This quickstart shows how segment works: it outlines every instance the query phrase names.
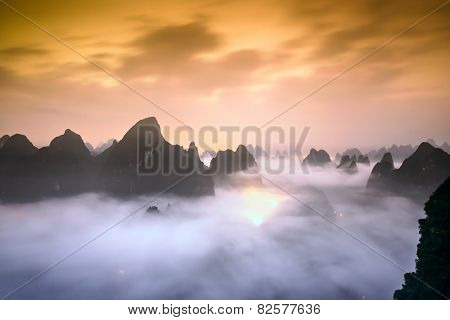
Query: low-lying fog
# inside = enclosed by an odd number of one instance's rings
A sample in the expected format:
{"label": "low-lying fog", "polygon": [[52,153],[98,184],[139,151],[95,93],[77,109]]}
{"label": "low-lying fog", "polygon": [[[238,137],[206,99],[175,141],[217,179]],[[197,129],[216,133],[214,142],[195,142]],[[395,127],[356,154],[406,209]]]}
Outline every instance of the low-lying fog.
{"label": "low-lying fog", "polygon": [[[159,214],[148,213],[142,210],[12,296],[11,299],[391,299],[394,290],[401,287],[404,272],[361,244],[338,228],[269,183],[264,182],[265,187],[240,190],[216,188],[216,196],[193,199],[164,196],[153,203],[161,209]],[[5,295],[53,263],[66,255],[148,201],[149,197],[141,197],[130,200],[120,200],[96,194],[87,194],[71,198],[50,200],[38,203],[0,206],[0,296]],[[418,234],[417,219],[423,216],[423,207],[403,198],[371,196],[365,193],[365,185],[371,168],[360,167],[359,174],[348,175],[331,168],[290,175],[286,174],[268,176],[275,182],[378,251],[408,270],[413,270]]]}

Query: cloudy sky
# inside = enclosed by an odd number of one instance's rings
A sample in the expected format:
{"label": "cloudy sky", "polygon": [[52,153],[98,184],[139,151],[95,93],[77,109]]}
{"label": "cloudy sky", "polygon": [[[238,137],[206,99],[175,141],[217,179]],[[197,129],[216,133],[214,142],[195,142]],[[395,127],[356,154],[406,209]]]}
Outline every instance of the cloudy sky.
{"label": "cloudy sky", "polygon": [[[139,119],[155,115],[161,124],[174,127],[180,124],[176,118],[198,130],[203,125],[261,126],[328,80],[441,5],[446,0],[381,1],[371,0],[337,1],[117,1],[92,0],[86,1],[28,1],[4,0],[12,7],[149,98],[175,117],[171,117],[75,53],[3,4],[0,0],[0,134],[24,133],[37,145],[46,145],[55,136],[70,128],[94,145],[111,137],[121,138],[126,130]],[[439,143],[450,141],[449,118],[450,77],[448,59],[450,51],[450,5],[446,5],[406,33],[317,93],[270,124],[285,127],[312,127],[306,143],[332,150],[354,146],[366,148],[395,143],[417,143],[432,137]]]}

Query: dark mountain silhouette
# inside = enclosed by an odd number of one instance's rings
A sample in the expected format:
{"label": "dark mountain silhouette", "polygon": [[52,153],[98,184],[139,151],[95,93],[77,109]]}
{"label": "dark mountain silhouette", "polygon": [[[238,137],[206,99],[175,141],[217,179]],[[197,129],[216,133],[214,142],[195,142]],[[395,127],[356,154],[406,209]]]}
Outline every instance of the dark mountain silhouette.
{"label": "dark mountain silhouette", "polygon": [[331,159],[329,155],[325,150],[321,150],[317,151],[316,149],[312,148],[310,152],[303,162],[302,165],[307,166],[313,166],[311,167],[318,166],[323,166],[327,164],[331,163]]}
{"label": "dark mountain silhouette", "polygon": [[450,174],[450,155],[438,148],[434,147],[430,144],[424,141],[411,156],[404,161],[399,169],[381,171],[373,172],[368,182],[368,186],[372,187],[374,186],[380,190],[412,197],[418,197],[419,200],[428,197],[432,191],[446,179]]}
{"label": "dark mountain silhouette", "polygon": [[393,172],[396,179],[404,184],[411,184],[433,190],[447,178],[450,174],[450,155],[446,153],[446,152],[427,143],[422,143],[413,155],[405,160],[400,168]]}
{"label": "dark mountain silhouette", "polygon": [[47,197],[63,196],[85,192],[93,190],[95,184],[94,169],[92,158],[80,136],[67,129],[64,134],[53,139],[49,146],[39,149],[35,148],[25,136],[17,135],[12,136],[0,151],[5,152],[10,149],[16,151],[2,154],[7,160],[1,164],[0,179],[0,199],[4,201],[31,201]]}
{"label": "dark mountain silhouette", "polygon": [[211,161],[208,173],[214,176],[214,180],[216,184],[226,187],[241,188],[259,186],[262,184],[262,178],[256,173],[257,164],[253,155],[249,152],[245,146],[241,145],[234,151],[230,150],[220,151],[217,154]]}
{"label": "dark mountain silhouette", "polygon": [[244,171],[257,166],[254,156],[250,154],[246,147],[240,144],[236,150],[236,151],[229,150],[222,151],[218,151],[217,155],[211,161],[209,169],[209,173],[217,175],[229,174],[234,173],[240,171]]}
{"label": "dark mountain silhouette", "polygon": [[75,133],[69,129],[67,129],[64,134],[53,139],[48,147],[45,147],[40,150],[41,153],[45,152],[62,155],[72,156],[76,158],[83,159],[91,158],[90,152],[83,141],[80,135]]}
{"label": "dark mountain silhouette", "polygon": [[381,161],[376,164],[372,170],[371,174],[368,181],[367,187],[369,188],[380,187],[384,184],[386,179],[390,176],[391,172],[395,169],[392,156],[390,153],[385,153]]}
{"label": "dark mountain silhouette", "polygon": [[419,220],[420,239],[417,248],[416,271],[411,273],[406,273],[404,276],[405,281],[400,290],[396,290],[394,294],[394,299],[403,300],[416,300],[447,299],[450,295],[450,186],[450,178],[447,178],[443,184],[433,193],[425,205],[425,211],[426,217]]}
{"label": "dark mountain silhouette", "polygon": [[3,146],[10,137],[9,135],[5,135],[1,137],[0,140],[0,148],[4,147]]}
{"label": "dark mountain silhouette", "polygon": [[0,150],[0,156],[9,157],[18,157],[31,155],[35,153],[38,149],[30,142],[26,136],[20,134],[16,134],[5,140],[4,144]]}
{"label": "dark mountain silhouette", "polygon": [[12,202],[32,201],[44,198],[66,196],[88,192],[99,191],[124,196],[163,191],[170,187],[170,192],[188,196],[209,195],[214,193],[213,177],[201,173],[207,169],[199,159],[197,147],[192,143],[187,151],[180,146],[169,144],[161,134],[159,126],[155,118],[148,118],[140,121],[129,130],[121,141],[114,143],[100,155],[93,157],[80,136],[70,130],[66,130],[64,134],[53,139],[49,146],[39,149],[35,148],[24,135],[13,135],[0,150],[0,200]]}
{"label": "dark mountain silhouette", "polygon": [[200,160],[197,149],[193,142],[187,151],[178,145],[172,145],[165,140],[161,133],[160,127],[154,116],[140,121],[133,126],[116,145],[113,145],[98,156],[101,163],[99,178],[101,189],[114,194],[123,195],[141,194],[151,192],[158,192],[173,186],[171,191],[175,193],[188,196],[207,195],[214,195],[214,186],[212,177],[202,174],[206,168]]}

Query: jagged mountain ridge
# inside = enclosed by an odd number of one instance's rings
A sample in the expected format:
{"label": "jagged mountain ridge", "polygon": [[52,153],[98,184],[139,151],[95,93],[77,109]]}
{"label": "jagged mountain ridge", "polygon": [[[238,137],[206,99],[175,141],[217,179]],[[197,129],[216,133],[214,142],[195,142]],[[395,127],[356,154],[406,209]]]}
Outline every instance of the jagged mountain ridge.
{"label": "jagged mountain ridge", "polygon": [[423,142],[412,155],[403,162],[399,169],[394,169],[393,164],[392,156],[388,153],[384,155],[383,159],[375,166],[368,181],[367,186],[370,188],[374,188],[380,191],[415,197],[422,200],[430,195],[446,178],[450,176],[450,155],[441,149],[437,148],[426,142]]}
{"label": "jagged mountain ridge", "polygon": [[[151,117],[137,122],[124,136],[120,141],[116,141],[99,155],[93,156],[86,146],[81,136],[68,129],[61,135],[53,139],[49,145],[38,150],[24,135],[14,135],[6,140],[5,144],[0,150],[0,200],[10,202],[33,201],[50,197],[68,196],[88,192],[105,192],[120,196],[134,195],[162,191],[170,188],[169,192],[189,196],[214,195],[214,181],[211,172],[201,161],[195,143],[191,143],[187,151],[178,145],[173,145],[166,141],[162,135],[157,120]],[[236,152],[229,150],[222,152],[226,155],[232,155],[234,167],[238,172],[257,164],[244,146],[240,146]],[[227,174],[227,165],[222,163],[221,156],[216,156],[214,162],[219,174]]]}

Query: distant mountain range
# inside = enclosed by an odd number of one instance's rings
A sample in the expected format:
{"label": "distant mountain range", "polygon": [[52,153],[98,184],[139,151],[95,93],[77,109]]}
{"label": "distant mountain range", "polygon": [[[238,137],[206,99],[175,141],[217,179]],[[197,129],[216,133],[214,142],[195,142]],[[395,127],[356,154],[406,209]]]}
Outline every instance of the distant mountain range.
{"label": "distant mountain range", "polygon": [[[333,159],[329,158],[338,165],[339,165],[343,156],[349,156],[351,160],[354,155],[355,157],[355,163],[368,163],[380,161],[386,153],[391,153],[394,162],[402,162],[417,150],[418,146],[408,145],[398,145],[394,144],[389,147],[382,147],[378,149],[371,150],[365,153],[356,148],[350,148],[341,153],[337,153]],[[248,144],[247,147],[248,151],[257,159],[267,158],[277,158],[282,159],[289,158],[289,154],[286,150],[282,151],[277,151],[271,154],[263,149],[263,148],[257,145]],[[437,145],[433,139],[428,139],[426,142],[433,146],[441,149],[450,154],[450,145],[446,142],[441,145]],[[315,155],[311,155],[311,150],[308,156],[304,160],[311,166],[323,165],[314,160]],[[319,150],[322,154],[324,152],[330,154],[325,150]],[[318,150],[313,148],[316,152]],[[364,158],[360,158],[361,155]]]}
{"label": "distant mountain range", "polygon": [[[410,156],[416,151],[419,146],[405,145],[398,145],[394,144],[389,148],[383,147],[376,150],[372,150],[366,153],[365,154],[371,162],[377,162],[381,160],[386,153],[390,153],[392,156],[394,162],[401,162]],[[357,157],[363,154],[359,149],[355,148],[345,150],[342,154],[337,153],[334,160],[338,163],[343,155],[355,156]],[[438,146],[433,139],[428,139],[426,142],[434,147],[439,148],[448,153],[450,153],[450,145],[446,142],[439,146]]]}
{"label": "distant mountain range", "polygon": [[241,146],[235,151],[230,150],[224,151],[225,158],[221,155],[213,159],[212,163],[217,172],[203,165],[198,154],[196,146],[192,142],[187,151],[178,145],[173,145],[166,141],[162,135],[157,120],[151,116],[136,123],[119,142],[114,140],[100,148],[104,151],[94,156],[80,136],[69,129],[62,135],[53,139],[49,146],[38,149],[23,135],[18,134],[1,138],[0,159],[0,200],[14,202],[31,201],[49,197],[69,196],[86,192],[105,192],[120,196],[136,195],[166,190],[178,194],[190,196],[214,195],[214,176],[228,174],[226,159],[232,158],[234,172],[246,169],[256,165],[255,159],[248,151],[245,146]]}
{"label": "distant mountain range", "polygon": [[[260,177],[256,175],[246,181],[237,180],[238,183],[231,178],[236,173],[257,167],[256,159],[270,156],[261,147],[240,145],[235,151],[229,150],[215,152],[209,151],[201,156],[212,157],[209,168],[204,165],[193,141],[187,150],[178,145],[173,145],[166,141],[162,135],[156,118],[150,117],[137,122],[124,136],[120,141],[112,139],[94,149],[91,145],[84,142],[80,135],[68,129],[61,136],[55,137],[47,147],[37,148],[24,135],[18,134],[0,137],[0,201],[31,201],[48,197],[66,196],[88,192],[104,192],[120,196],[136,195],[166,190],[178,194],[190,196],[214,195],[214,184],[224,182],[232,184],[261,183]],[[447,143],[439,148],[430,140],[415,147],[394,145],[387,149],[383,148],[365,155],[355,148],[344,151],[338,162],[333,163],[329,154],[324,150],[311,149],[307,157],[303,160],[302,165],[312,167],[334,166],[345,173],[356,173],[360,165],[370,165],[370,157],[378,159],[367,182],[367,190],[421,198],[426,197],[450,175],[450,157]],[[406,156],[401,166],[396,170],[393,163]],[[275,157],[284,158],[288,154],[278,152]]]}
{"label": "distant mountain range", "polygon": [[96,147],[94,148],[89,142],[85,142],[85,145],[86,147],[90,152],[94,156],[102,153],[103,152],[116,142],[118,142],[114,139],[109,139],[107,142],[101,143]]}
{"label": "distant mountain range", "polygon": [[[444,180],[450,176],[450,155],[442,149],[432,145],[431,141],[421,143],[410,156],[406,157],[399,169],[395,169],[393,156],[391,152],[385,152],[379,161],[375,164],[367,183],[367,189],[378,192],[399,195],[417,199],[421,201],[427,198]],[[359,165],[370,165],[369,155],[364,155],[356,148],[344,151],[335,169],[341,170],[346,173],[357,173]],[[331,166],[332,162],[329,155],[325,150],[318,150],[311,148],[309,155],[302,161],[302,166],[315,167]],[[389,150],[414,150],[408,148],[398,147],[394,146]]]}

